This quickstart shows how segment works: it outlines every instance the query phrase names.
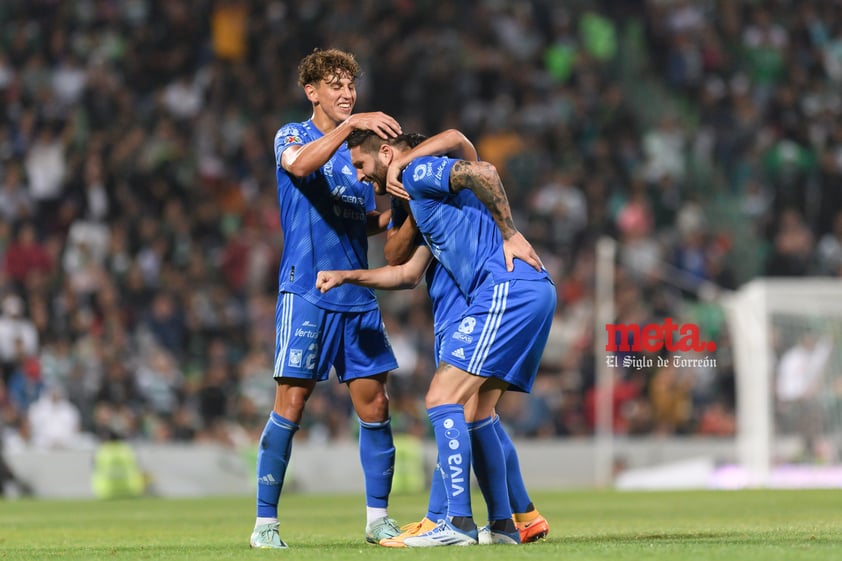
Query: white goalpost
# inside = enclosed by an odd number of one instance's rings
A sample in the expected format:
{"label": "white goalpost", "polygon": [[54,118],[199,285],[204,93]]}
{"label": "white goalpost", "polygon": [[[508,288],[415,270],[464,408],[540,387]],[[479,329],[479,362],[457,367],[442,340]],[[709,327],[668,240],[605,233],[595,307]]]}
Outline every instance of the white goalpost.
{"label": "white goalpost", "polygon": [[[827,486],[819,468],[838,465],[842,459],[842,341],[842,281],[826,278],[756,279],[723,299],[734,355],[737,402],[737,430],[736,449],[737,461],[743,472],[743,485],[751,487],[798,486]],[[787,481],[781,466],[808,468],[795,472],[790,468]]]}

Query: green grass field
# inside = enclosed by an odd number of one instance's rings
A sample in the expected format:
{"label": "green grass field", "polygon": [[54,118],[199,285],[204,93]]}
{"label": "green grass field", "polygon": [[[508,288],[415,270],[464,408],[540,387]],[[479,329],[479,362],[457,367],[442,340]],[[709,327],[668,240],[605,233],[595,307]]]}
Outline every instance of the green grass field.
{"label": "green grass field", "polygon": [[[247,541],[253,522],[253,502],[250,497],[185,500],[148,499],[110,502],[25,500],[0,502],[0,561],[70,560],[89,561],[108,560],[226,560],[282,558],[306,561],[404,559],[447,561],[454,559],[470,561],[501,560],[555,561],[600,560],[682,560],[703,561],[779,560],[784,561],[842,559],[842,490],[825,491],[660,492],[656,493],[578,492],[533,493],[533,499],[552,526],[547,541],[519,546],[479,546],[466,548],[388,549],[365,544],[362,533],[364,515],[361,497],[285,495],[282,499],[281,532],[291,548],[285,551],[249,550]],[[394,496],[391,511],[401,524],[422,516],[426,502],[423,496]]]}

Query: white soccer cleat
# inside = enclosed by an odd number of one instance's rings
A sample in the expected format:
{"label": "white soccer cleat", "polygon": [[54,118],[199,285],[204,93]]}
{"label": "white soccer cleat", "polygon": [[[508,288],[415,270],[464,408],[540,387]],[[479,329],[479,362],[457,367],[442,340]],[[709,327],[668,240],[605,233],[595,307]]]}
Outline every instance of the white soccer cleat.
{"label": "white soccer cleat", "polygon": [[478,545],[492,545],[492,540],[490,526],[486,525],[478,528]]}
{"label": "white soccer cleat", "polygon": [[374,521],[366,527],[366,542],[373,544],[379,544],[383,540],[393,538],[402,532],[393,519],[387,517],[383,517]]}
{"label": "white soccer cleat", "polygon": [[416,536],[408,537],[404,540],[404,544],[408,547],[462,546],[475,545],[478,543],[477,530],[464,531],[457,528],[451,524],[449,520],[443,519],[438,521],[436,527],[425,533]]}
{"label": "white soccer cleat", "polygon": [[289,546],[280,538],[278,530],[279,528],[279,523],[275,522],[256,526],[250,538],[250,547],[258,549],[285,549]]}
{"label": "white soccer cleat", "polygon": [[479,545],[517,545],[521,543],[519,530],[512,533],[492,530],[488,524],[478,529],[478,541]]}

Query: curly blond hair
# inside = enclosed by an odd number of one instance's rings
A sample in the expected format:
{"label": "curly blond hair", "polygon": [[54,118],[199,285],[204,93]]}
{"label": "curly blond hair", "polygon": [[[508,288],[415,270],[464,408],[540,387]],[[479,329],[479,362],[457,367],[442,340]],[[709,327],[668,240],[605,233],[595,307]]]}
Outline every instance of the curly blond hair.
{"label": "curly blond hair", "polygon": [[299,73],[298,84],[303,87],[308,84],[315,84],[322,80],[330,81],[337,77],[346,76],[354,80],[360,75],[360,68],[353,54],[337,49],[321,50],[317,48],[310,54],[303,58],[298,67]]}

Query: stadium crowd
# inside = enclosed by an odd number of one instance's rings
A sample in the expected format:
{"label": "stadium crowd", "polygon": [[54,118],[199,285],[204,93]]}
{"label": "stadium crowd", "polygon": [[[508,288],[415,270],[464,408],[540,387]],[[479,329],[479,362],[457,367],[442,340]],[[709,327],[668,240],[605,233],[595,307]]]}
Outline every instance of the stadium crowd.
{"label": "stadium crowd", "polygon": [[[366,72],[359,86],[358,109],[390,113],[408,130],[432,133],[452,126],[463,131],[502,173],[516,220],[541,255],[557,283],[560,306],[533,394],[506,396],[500,414],[515,436],[584,436],[594,431],[595,366],[606,354],[594,346],[594,244],[605,234],[618,240],[617,323],[660,323],[665,316],[699,324],[718,343],[716,368],[615,368],[614,427],[618,434],[733,434],[734,389],[728,338],[715,296],[757,275],[842,275],[842,7],[839,1],[604,0],[600,2],[532,0],[462,2],[275,0],[7,0],[0,5],[0,362],[0,425],[5,446],[76,447],[113,437],[167,441],[211,440],[239,446],[254,444],[275,394],[272,373],[277,266],[281,250],[271,138],[281,123],[310,117],[295,78],[297,61],[315,47],[337,46],[355,52]],[[390,380],[395,430],[427,432],[422,396],[433,370],[432,325],[426,293],[421,289],[379,294],[399,367]],[[352,438],[348,395],[333,382],[320,386],[311,399],[300,431],[306,439]],[[372,266],[382,263],[382,240],[373,238],[370,250]]]}

